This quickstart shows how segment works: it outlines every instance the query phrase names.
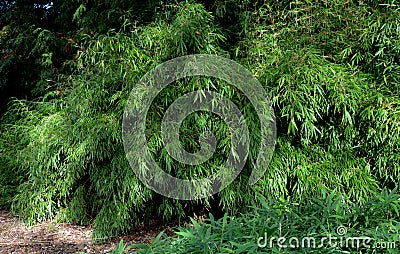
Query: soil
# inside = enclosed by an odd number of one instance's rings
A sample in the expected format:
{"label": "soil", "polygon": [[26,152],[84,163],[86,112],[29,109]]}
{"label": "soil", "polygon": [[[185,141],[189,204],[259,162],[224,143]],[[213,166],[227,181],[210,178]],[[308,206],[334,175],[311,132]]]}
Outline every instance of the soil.
{"label": "soil", "polygon": [[7,253],[7,254],[16,253],[49,253],[53,254],[60,253],[108,253],[114,249],[121,239],[128,245],[136,244],[138,243],[143,244],[150,243],[152,238],[158,235],[163,230],[170,231],[170,225],[163,225],[155,222],[148,226],[141,226],[134,228],[130,234],[112,240],[106,243],[98,244],[92,243],[91,237],[93,228],[89,227],[65,223],[57,223],[50,221],[43,222],[34,226],[28,227],[16,217],[12,216],[8,211],[0,211],[0,254]]}

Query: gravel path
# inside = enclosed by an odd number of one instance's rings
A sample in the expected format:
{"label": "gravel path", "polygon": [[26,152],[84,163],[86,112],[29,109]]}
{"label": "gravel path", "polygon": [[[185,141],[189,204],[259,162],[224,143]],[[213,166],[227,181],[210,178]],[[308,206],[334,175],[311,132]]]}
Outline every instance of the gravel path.
{"label": "gravel path", "polygon": [[57,224],[53,221],[46,221],[31,227],[25,226],[18,218],[11,215],[6,211],[0,211],[0,253],[36,253],[49,253],[53,254],[60,253],[77,253],[81,252],[88,253],[107,253],[114,249],[118,242],[122,239],[129,245],[136,243],[148,243],[161,231],[165,229],[169,230],[169,226],[163,226],[159,224],[155,224],[147,227],[141,226],[133,229],[131,234],[119,238],[103,244],[93,244],[91,240],[92,228],[88,227],[64,223]]}

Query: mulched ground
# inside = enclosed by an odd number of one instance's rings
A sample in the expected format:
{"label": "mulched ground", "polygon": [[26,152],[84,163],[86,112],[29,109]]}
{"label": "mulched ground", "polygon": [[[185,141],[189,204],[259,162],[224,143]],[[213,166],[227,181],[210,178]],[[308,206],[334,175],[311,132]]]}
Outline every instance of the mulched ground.
{"label": "mulched ground", "polygon": [[92,228],[88,227],[64,223],[57,224],[53,221],[43,222],[34,226],[30,227],[25,226],[18,218],[11,215],[6,211],[0,211],[0,253],[5,253],[9,254],[14,253],[49,253],[53,254],[60,253],[77,253],[81,252],[88,253],[107,253],[114,249],[122,238],[125,243],[129,245],[137,243],[148,243],[163,230],[170,231],[170,225],[162,225],[153,222],[151,226],[141,226],[133,229],[131,234],[119,238],[103,244],[93,244],[91,240]]}

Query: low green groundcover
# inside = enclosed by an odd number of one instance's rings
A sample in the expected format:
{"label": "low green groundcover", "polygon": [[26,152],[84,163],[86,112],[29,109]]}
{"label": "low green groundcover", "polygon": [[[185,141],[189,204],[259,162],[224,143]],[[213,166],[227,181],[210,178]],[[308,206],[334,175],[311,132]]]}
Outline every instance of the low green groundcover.
{"label": "low green groundcover", "polygon": [[191,223],[183,227],[177,228],[175,236],[169,236],[162,232],[148,245],[136,245],[128,247],[140,253],[255,253],[259,252],[282,253],[398,253],[400,242],[400,195],[384,190],[362,205],[345,202],[343,198],[333,193],[322,199],[313,199],[301,204],[280,200],[273,200],[269,201],[262,197],[258,198],[263,204],[261,208],[254,207],[253,211],[236,217],[226,216],[216,221],[212,215],[204,224],[191,218]]}

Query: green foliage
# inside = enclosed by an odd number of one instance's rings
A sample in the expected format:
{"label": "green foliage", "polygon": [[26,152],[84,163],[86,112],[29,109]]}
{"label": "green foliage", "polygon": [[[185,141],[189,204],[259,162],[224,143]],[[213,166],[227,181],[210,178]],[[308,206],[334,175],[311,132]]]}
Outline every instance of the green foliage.
{"label": "green foliage", "polygon": [[[301,203],[292,203],[282,200],[259,198],[262,208],[255,207],[253,211],[234,217],[225,215],[222,219],[215,220],[211,214],[206,223],[198,222],[193,219],[184,227],[177,228],[174,237],[162,232],[148,245],[137,244],[130,247],[141,253],[263,253],[267,252],[272,253],[380,253],[398,253],[393,243],[398,244],[400,227],[399,218],[399,196],[395,191],[389,192],[385,190],[380,193],[376,194],[362,206],[345,202],[346,199],[333,192],[322,199],[311,199]],[[368,237],[373,240],[368,242],[371,248],[366,248],[360,239],[358,250],[356,241],[347,240],[356,237]],[[316,242],[304,242],[304,247],[301,247],[305,238],[313,238]],[[288,247],[286,248],[279,248],[278,242],[280,237],[286,238],[279,243]],[[383,249],[375,246],[377,242],[385,244],[387,248]],[[324,238],[331,237],[330,243]],[[294,237],[297,241],[289,240]]]}
{"label": "green foliage", "polygon": [[189,4],[187,3],[176,7],[179,8],[171,24],[171,49],[175,49],[177,51],[172,53],[172,56],[179,56],[187,54],[202,53],[214,54],[218,53],[218,49],[214,47],[218,45],[219,40],[223,40],[224,36],[220,32],[218,28],[213,25],[213,16],[207,11],[204,8],[201,4]]}
{"label": "green foliage", "polygon": [[[375,214],[371,211],[385,211],[371,197],[382,189],[398,187],[400,176],[400,103],[398,85],[400,80],[399,61],[398,7],[397,2],[369,1],[365,3],[349,1],[226,1],[186,1],[173,3],[158,1],[76,1],[54,2],[54,6],[45,11],[47,19],[18,23],[9,12],[1,36],[0,86],[12,86],[13,77],[19,74],[18,87],[27,87],[26,92],[44,95],[33,100],[12,100],[0,123],[0,206],[11,207],[12,211],[31,224],[53,217],[63,221],[94,224],[93,239],[99,241],[127,232],[132,226],[151,219],[180,220],[189,214],[213,210],[215,203],[231,215],[245,212],[249,205],[277,212],[264,216],[262,210],[242,216],[239,222],[256,223],[256,218],[286,219],[286,225],[293,223],[293,234],[318,232],[332,218],[323,214],[340,211],[340,222],[353,229],[377,216],[371,225],[383,225],[381,218],[399,217],[396,213]],[[189,152],[200,148],[197,139],[205,129],[214,133],[218,141],[218,152],[208,163],[195,167],[182,165],[168,155],[161,139],[160,128],[162,117],[172,102],[182,95],[200,88],[219,92],[234,102],[242,111],[251,130],[250,158],[242,173],[231,185],[212,198],[194,201],[178,201],[159,196],[147,188],[139,181],[126,160],[122,144],[121,123],[125,104],[134,85],[144,74],[161,63],[174,57],[193,53],[212,54],[229,57],[247,67],[259,80],[269,94],[275,111],[278,135],[275,153],[266,173],[255,185],[249,186],[248,181],[258,150],[260,128],[255,109],[240,91],[220,80],[196,77],[173,82],[156,97],[146,118],[146,136],[149,147],[157,162],[165,171],[185,179],[204,176],[217,171],[228,153],[230,140],[228,128],[219,118],[204,112],[193,113],[182,123],[180,141]],[[210,226],[196,226],[202,237],[216,243],[241,229],[233,218],[230,234],[212,235],[214,228],[228,227],[227,217],[220,221],[212,221]],[[175,247],[180,240],[184,244],[180,248],[208,251],[213,247],[191,235],[192,231],[182,231],[178,240],[169,242]],[[243,239],[230,245],[230,239],[222,244],[226,250],[255,248]],[[287,201],[281,203],[254,202],[259,195]],[[393,209],[395,194],[378,196]],[[367,224],[363,225],[371,235],[386,237],[383,231],[373,233]],[[318,198],[308,205],[295,206],[294,202],[302,204],[313,198]],[[334,199],[327,193],[337,193],[344,201]],[[14,5],[11,9],[22,11],[25,5]],[[328,211],[322,210],[329,204],[330,210],[333,201],[336,208]],[[315,223],[316,214],[327,220]],[[244,227],[246,234],[254,235],[250,228]],[[197,239],[187,247],[186,239]],[[398,230],[398,225],[394,223],[390,227]]]}
{"label": "green foliage", "polygon": [[363,71],[374,74],[377,81],[385,83],[387,86],[385,90],[388,89],[392,93],[398,96],[399,94],[400,61],[398,57],[400,53],[400,36],[398,32],[400,28],[400,20],[399,16],[400,10],[400,5],[398,1],[377,1],[371,5],[376,9],[369,9],[370,12],[363,25],[360,34],[355,43],[349,43],[346,48],[342,51],[342,56],[347,59],[354,65],[359,66]]}
{"label": "green foliage", "polygon": [[123,254],[126,247],[126,243],[125,245],[122,240],[121,240],[118,244],[115,249],[110,252],[110,254]]}

